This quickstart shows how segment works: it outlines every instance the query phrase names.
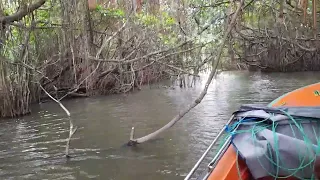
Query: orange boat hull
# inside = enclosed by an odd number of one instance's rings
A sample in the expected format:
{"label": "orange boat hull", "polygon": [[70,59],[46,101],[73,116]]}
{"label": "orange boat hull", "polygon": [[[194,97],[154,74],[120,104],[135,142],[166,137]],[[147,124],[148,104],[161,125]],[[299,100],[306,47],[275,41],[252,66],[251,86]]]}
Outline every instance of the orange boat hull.
{"label": "orange boat hull", "polygon": [[[207,180],[246,180],[251,179],[251,176],[249,170],[246,165],[244,161],[238,158],[237,154],[233,146],[231,144],[226,151],[223,156],[217,164],[217,165],[212,171]],[[284,106],[320,106],[320,83],[316,83],[293,91],[283,95],[269,104],[269,106],[273,107]],[[272,177],[266,177],[259,180],[268,180],[275,179]],[[286,178],[289,179],[296,179],[294,178]]]}

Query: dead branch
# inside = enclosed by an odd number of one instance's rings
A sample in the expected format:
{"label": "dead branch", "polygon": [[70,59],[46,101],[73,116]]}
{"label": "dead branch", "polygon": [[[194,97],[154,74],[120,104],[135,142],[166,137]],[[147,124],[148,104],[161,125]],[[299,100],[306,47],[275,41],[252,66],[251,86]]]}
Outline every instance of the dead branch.
{"label": "dead branch", "polygon": [[[136,71],[134,72],[139,71],[147,67],[148,67],[156,62],[160,64],[166,65],[167,66],[171,68],[179,71],[189,75],[196,76],[198,77],[200,75],[193,74],[187,71],[169,64],[162,62],[159,61],[166,58],[168,58],[167,57],[191,51],[195,49],[203,47],[212,42],[208,42],[203,44],[202,44],[198,46],[193,47],[188,49],[175,52],[167,54],[161,57],[154,60],[150,63],[142,67],[137,70],[133,70]],[[120,62],[133,63],[131,62],[136,61],[145,58],[145,57],[155,55],[160,53],[158,50],[157,52],[149,53],[149,54],[139,58],[137,58],[130,60],[127,61],[125,60],[126,58],[121,61],[122,60],[118,61],[116,60],[114,61],[118,63]],[[180,45],[174,48],[177,48],[181,46],[186,43],[184,43]],[[169,50],[164,50],[166,51],[162,51],[161,53],[168,51]],[[126,56],[129,57],[131,56]]]}
{"label": "dead branch", "polygon": [[188,42],[192,42],[191,41],[192,40],[187,41],[179,45],[172,48],[168,48],[164,50],[160,50],[158,51],[152,52],[143,56],[128,60],[126,58],[120,59],[122,60],[110,59],[111,60],[100,59],[96,57],[90,57],[89,55],[89,59],[100,62],[112,62],[117,63],[121,62],[130,63],[143,59],[147,58],[151,56],[152,56],[166,52],[168,52],[168,51],[176,49],[188,43]]}
{"label": "dead branch", "polygon": [[53,97],[42,87],[40,83],[39,84],[40,88],[54,101],[59,104],[60,107],[64,110],[68,117],[70,126],[69,131],[69,138],[68,136],[67,141],[65,155],[68,159],[70,157],[69,155],[69,151],[70,141],[73,135],[77,130],[77,127],[74,128],[74,125],[70,116],[71,116],[71,115],[68,109],[58,100]]}
{"label": "dead branch", "polygon": [[226,32],[225,32],[224,36],[222,40],[222,43],[218,50],[218,55],[215,61],[212,61],[213,68],[208,78],[204,88],[197,99],[188,106],[177,115],[168,123],[164,126],[156,131],[152,133],[137,139],[129,140],[128,145],[134,145],[148,141],[154,138],[163,132],[171,127],[181,119],[186,114],[200,103],[205,96],[207,92],[209,86],[215,74],[220,61],[223,49],[226,41],[235,23],[237,17],[244,2],[244,0],[241,0],[234,14]]}
{"label": "dead branch", "polygon": [[69,132],[69,137],[68,137],[66,146],[65,155],[67,158],[70,158],[69,153],[70,142],[71,138],[76,131],[77,131],[77,127],[74,128],[71,118],[69,116],[69,123],[70,121],[69,125],[70,123]]}
{"label": "dead branch", "polygon": [[130,140],[134,140],[134,127],[132,127],[130,135]]}
{"label": "dead branch", "polygon": [[133,54],[137,52],[137,50],[141,47],[142,43],[147,39],[144,39],[140,41],[139,42],[135,47],[124,59],[125,60],[129,59]]}

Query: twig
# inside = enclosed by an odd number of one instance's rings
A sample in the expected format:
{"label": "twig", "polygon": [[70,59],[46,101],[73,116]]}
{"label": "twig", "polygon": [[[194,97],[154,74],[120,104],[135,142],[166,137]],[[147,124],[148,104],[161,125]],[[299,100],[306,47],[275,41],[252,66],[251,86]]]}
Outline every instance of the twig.
{"label": "twig", "polygon": [[159,61],[173,55],[178,54],[179,54],[191,51],[198,48],[201,48],[210,43],[209,41],[208,43],[207,43],[197,46],[184,50],[179,51],[168,54],[159,58],[153,61],[155,62],[169,67],[173,69],[177,70],[181,72],[184,72],[186,74],[198,77],[201,77],[198,75],[194,74],[182,69],[166,63]]}
{"label": "twig", "polygon": [[191,76],[201,77],[199,75],[191,73],[187,71],[182,69],[166,63],[162,62],[158,60],[155,60],[155,62],[169,67],[176,70],[180,71],[180,73],[183,72],[184,74],[193,75]]}

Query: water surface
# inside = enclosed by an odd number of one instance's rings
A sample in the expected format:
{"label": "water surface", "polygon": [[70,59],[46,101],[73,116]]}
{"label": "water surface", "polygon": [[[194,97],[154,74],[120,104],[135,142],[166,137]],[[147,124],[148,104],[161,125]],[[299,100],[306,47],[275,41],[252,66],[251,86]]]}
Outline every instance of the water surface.
{"label": "water surface", "polygon": [[0,121],[0,179],[99,179],[122,180],[130,179],[174,180],[183,179],[228,119],[231,113],[243,104],[252,103],[268,103],[282,94],[308,84],[319,82],[320,73],[311,72],[295,73],[274,73],[266,74],[247,72],[222,72],[210,86],[208,93],[202,103],[189,113],[172,128],[157,139],[134,148],[124,146],[128,139],[132,125],[136,130],[136,136],[141,136],[154,131],[166,123],[182,108],[186,106],[197,97],[204,85],[205,80],[193,88],[182,89],[178,88],[172,89],[153,86],[145,86],[142,91],[132,93],[125,95],[115,95],[81,99],[67,100],[62,103],[70,110],[75,123],[79,128],[71,143],[71,155],[74,157],[68,160],[63,156],[65,145],[65,139],[68,135],[69,124],[64,113],[58,105],[52,102],[35,105],[31,115],[18,119],[4,120]]}

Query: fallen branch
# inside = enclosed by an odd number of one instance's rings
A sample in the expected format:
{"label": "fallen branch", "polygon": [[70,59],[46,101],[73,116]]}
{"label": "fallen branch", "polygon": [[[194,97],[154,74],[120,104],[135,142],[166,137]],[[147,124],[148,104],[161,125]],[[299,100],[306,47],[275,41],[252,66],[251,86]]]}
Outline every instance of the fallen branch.
{"label": "fallen branch", "polygon": [[71,138],[76,131],[77,131],[77,127],[74,128],[74,127],[71,117],[70,117],[71,115],[67,108],[59,101],[53,97],[43,88],[41,84],[39,84],[40,88],[54,101],[59,104],[62,109],[64,110],[68,117],[70,126],[69,131],[69,137],[67,139],[66,149],[65,151],[65,155],[68,159],[70,157],[69,154],[69,150],[70,142]]}
{"label": "fallen branch", "polygon": [[244,0],[241,0],[235,12],[226,32],[225,33],[223,38],[222,43],[218,50],[218,55],[216,60],[212,62],[213,69],[211,71],[204,88],[197,99],[193,102],[185,109],[183,110],[177,115],[168,123],[164,126],[156,131],[143,137],[135,139],[131,139],[134,136],[132,132],[131,138],[127,144],[130,146],[146,142],[154,138],[163,132],[171,127],[181,119],[186,114],[195,107],[202,101],[206,94],[209,86],[215,74],[220,61],[223,49],[226,41],[233,27],[237,17],[244,2]]}

